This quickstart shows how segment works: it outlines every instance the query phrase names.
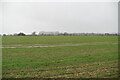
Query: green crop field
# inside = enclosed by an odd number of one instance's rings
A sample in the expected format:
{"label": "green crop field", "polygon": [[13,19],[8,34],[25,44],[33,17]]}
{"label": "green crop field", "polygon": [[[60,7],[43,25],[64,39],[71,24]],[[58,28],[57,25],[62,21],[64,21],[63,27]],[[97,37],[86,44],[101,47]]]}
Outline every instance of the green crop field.
{"label": "green crop field", "polygon": [[117,78],[118,76],[118,37],[116,36],[3,36],[2,39],[2,45],[3,43],[2,50],[2,58],[3,64],[2,62],[3,72],[3,78]]}

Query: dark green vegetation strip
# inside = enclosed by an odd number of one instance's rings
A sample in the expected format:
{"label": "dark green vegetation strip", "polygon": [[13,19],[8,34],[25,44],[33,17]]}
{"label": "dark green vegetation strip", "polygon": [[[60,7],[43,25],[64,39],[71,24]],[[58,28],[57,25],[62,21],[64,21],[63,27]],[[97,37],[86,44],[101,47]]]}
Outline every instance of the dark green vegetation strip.
{"label": "dark green vegetation strip", "polygon": [[117,37],[115,36],[23,36],[25,37],[17,36],[6,36],[8,37],[3,37],[3,46],[7,45],[11,46],[16,45],[43,44],[53,44],[51,45],[58,44],[68,44],[87,43],[104,42],[108,42],[111,44],[94,45],[73,46],[65,46],[57,47],[37,48],[15,48],[11,49],[7,48],[3,48],[3,77],[6,78],[32,78],[34,77],[39,78],[43,77],[52,78],[56,78],[60,77],[67,78],[111,78],[118,77],[118,67],[117,63],[118,57],[118,48],[117,44],[112,44],[113,43],[117,43]]}
{"label": "dark green vegetation strip", "polygon": [[56,44],[71,43],[85,43],[89,42],[87,43],[96,42],[116,42],[118,38],[115,36],[4,36],[3,39],[3,43],[2,41],[3,45],[18,45],[33,44]]}

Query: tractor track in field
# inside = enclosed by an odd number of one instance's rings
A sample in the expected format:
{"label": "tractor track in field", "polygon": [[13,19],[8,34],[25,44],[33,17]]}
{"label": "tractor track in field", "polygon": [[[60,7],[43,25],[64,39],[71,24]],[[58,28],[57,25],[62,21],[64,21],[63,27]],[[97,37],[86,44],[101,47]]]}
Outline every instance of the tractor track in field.
{"label": "tractor track in field", "polygon": [[[38,75],[38,77],[44,77],[42,78],[47,77],[53,78],[58,77],[56,78],[61,77],[67,77],[71,75],[78,75],[87,74],[85,73],[93,74],[95,77],[95,73],[99,71],[107,71],[108,69],[112,69],[117,67],[115,66],[113,66],[114,64],[111,65],[111,64],[109,64],[110,63],[113,62],[111,63],[117,63],[117,61],[109,61],[111,62],[107,62],[108,66],[106,67],[104,67],[98,68],[93,71],[87,71],[89,72],[85,71],[82,71],[80,70],[72,72],[67,72],[67,73],[62,75],[62,74],[57,75],[59,74],[53,75],[49,75],[45,76],[41,75],[42,76]],[[50,69],[39,69],[41,68],[31,70],[27,70],[28,71],[31,73],[32,72],[36,72],[43,71],[44,72],[53,71],[57,70],[55,71],[60,70],[65,70],[70,71],[68,70],[73,69],[86,68],[95,66],[102,65],[106,64],[106,63],[106,62],[96,62],[98,63],[88,64],[87,64],[79,66],[68,66],[58,67]],[[22,71],[19,72],[15,70],[12,70],[13,73],[18,74],[22,74],[23,71],[23,74],[26,70],[22,70]],[[11,74],[9,72],[7,73],[8,72],[2,74],[4,75]]]}
{"label": "tractor track in field", "polygon": [[115,44],[119,44],[115,42],[114,43],[108,42],[95,42],[93,43],[76,43],[78,44],[74,43],[76,44],[71,43],[67,44],[68,43],[64,44],[58,44],[54,45],[48,44],[50,45],[46,44],[40,44],[26,45],[19,45],[7,46],[9,45],[5,46],[0,47],[1,48],[43,48],[54,47],[58,47],[71,46],[91,46],[98,45],[102,45],[107,44],[105,45]]}
{"label": "tractor track in field", "polygon": [[[98,68],[92,71],[79,71],[69,72],[65,74],[59,75],[55,75],[49,76],[47,77],[54,78],[62,78],[60,77],[64,78],[62,77],[68,77],[69,78],[73,75],[77,77],[77,76],[86,74],[90,74],[92,78],[93,77],[96,77],[96,73],[100,71],[106,71],[107,73],[108,70],[115,69],[116,68],[118,72],[118,70],[116,66],[115,67],[111,66],[112,67],[108,66],[110,67],[104,67]],[[76,67],[77,68],[84,68],[98,65],[104,65],[99,63],[97,64],[85,65],[86,66]]]}

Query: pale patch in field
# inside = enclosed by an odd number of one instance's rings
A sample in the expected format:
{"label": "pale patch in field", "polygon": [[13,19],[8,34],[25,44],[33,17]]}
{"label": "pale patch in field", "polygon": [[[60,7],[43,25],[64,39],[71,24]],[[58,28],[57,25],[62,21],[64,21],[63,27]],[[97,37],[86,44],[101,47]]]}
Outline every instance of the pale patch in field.
{"label": "pale patch in field", "polygon": [[69,46],[77,46],[90,45],[100,45],[107,44],[105,45],[114,44],[119,44],[117,43],[113,42],[115,43],[105,42],[95,42],[93,43],[80,43],[74,44],[72,43],[60,44],[53,45],[49,44],[40,44],[26,45],[19,45],[7,46],[7,45],[3,47],[0,47],[1,48],[41,48],[52,47],[56,47]]}

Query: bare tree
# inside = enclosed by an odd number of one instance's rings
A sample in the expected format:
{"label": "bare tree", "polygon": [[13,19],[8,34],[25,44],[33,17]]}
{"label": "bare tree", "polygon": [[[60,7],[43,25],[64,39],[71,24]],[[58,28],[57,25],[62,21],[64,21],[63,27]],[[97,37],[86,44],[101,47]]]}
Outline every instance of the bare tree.
{"label": "bare tree", "polygon": [[32,32],[32,36],[36,36],[37,35],[36,32]]}

